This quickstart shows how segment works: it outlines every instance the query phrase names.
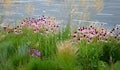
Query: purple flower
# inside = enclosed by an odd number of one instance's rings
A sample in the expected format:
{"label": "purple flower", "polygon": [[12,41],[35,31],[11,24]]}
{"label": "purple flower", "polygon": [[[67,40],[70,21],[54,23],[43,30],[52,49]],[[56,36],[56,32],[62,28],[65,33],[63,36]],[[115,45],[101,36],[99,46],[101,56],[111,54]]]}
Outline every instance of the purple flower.
{"label": "purple flower", "polygon": [[40,57],[41,55],[41,54],[38,50],[34,50],[34,52],[36,55],[36,56]]}
{"label": "purple flower", "polygon": [[38,52],[38,50],[33,48],[33,49],[30,50],[30,54],[32,57],[37,56],[37,57],[41,57],[41,54],[39,50]]}

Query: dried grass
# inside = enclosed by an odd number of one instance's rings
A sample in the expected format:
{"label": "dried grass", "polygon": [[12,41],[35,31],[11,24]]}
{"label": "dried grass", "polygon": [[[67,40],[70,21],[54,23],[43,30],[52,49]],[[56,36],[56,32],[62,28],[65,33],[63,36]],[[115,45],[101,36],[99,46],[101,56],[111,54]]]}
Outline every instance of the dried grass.
{"label": "dried grass", "polygon": [[34,12],[34,6],[32,4],[28,3],[29,4],[26,4],[25,8],[25,12],[30,15],[32,15]]}
{"label": "dried grass", "polygon": [[65,42],[60,43],[57,45],[58,53],[58,54],[63,55],[67,54],[68,55],[75,55],[77,53],[78,49],[78,48],[69,41],[65,41]]}

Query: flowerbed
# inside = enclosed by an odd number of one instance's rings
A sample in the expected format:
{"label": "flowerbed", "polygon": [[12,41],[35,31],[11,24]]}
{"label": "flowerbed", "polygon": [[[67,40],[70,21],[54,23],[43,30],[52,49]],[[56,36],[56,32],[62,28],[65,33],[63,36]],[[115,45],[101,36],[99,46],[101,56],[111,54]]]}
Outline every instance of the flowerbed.
{"label": "flowerbed", "polygon": [[13,28],[11,28],[8,26],[4,26],[0,31],[0,70],[105,70],[109,69],[114,70],[119,70],[118,66],[120,66],[119,59],[120,61],[120,28],[113,28],[112,30],[108,30],[104,28],[97,28],[93,26],[83,27],[78,28],[75,32],[71,31],[69,23],[64,29],[60,30],[58,25],[56,24],[55,19],[56,18],[50,17],[42,17],[37,19],[35,18],[27,18],[23,19],[19,25]]}

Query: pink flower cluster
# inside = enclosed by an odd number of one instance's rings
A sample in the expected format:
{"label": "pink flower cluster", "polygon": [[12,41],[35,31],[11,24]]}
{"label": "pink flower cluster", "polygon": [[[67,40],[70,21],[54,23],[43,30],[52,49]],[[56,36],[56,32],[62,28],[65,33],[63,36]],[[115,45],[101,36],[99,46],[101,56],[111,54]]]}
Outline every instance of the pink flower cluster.
{"label": "pink flower cluster", "polygon": [[56,23],[55,20],[56,22],[55,17],[53,20],[53,17],[48,17],[48,18],[43,16],[36,19],[37,18],[26,18],[22,20],[21,24],[12,29],[10,29],[10,28],[5,26],[4,28],[3,26],[4,30],[7,30],[9,32],[15,32],[13,33],[18,34],[22,33],[22,29],[25,27],[32,29],[33,29],[34,33],[38,33],[38,32],[43,30],[44,31],[47,33],[53,32],[57,31],[59,27]]}
{"label": "pink flower cluster", "polygon": [[57,28],[60,26],[56,25],[55,20],[56,19],[50,19],[53,17],[49,17],[47,18],[43,16],[37,19],[33,18],[29,18],[23,19],[22,23],[19,25],[23,27],[28,26],[28,27],[33,29],[34,31],[34,33],[36,33],[40,31],[41,30],[43,30],[47,32],[48,33],[49,32],[53,32],[59,29]]}
{"label": "pink flower cluster", "polygon": [[4,31],[2,30],[7,31],[9,33],[13,33],[14,31],[14,29],[10,28],[9,25],[7,26],[3,26],[3,30],[2,29],[1,32]]}
{"label": "pink flower cluster", "polygon": [[114,28],[110,31],[107,30],[103,28],[96,28],[92,26],[88,26],[90,27],[83,27],[77,28],[79,29],[75,32],[74,32],[73,36],[73,40],[81,42],[79,41],[83,40],[87,40],[89,42],[87,43],[92,43],[96,37],[97,40],[95,40],[99,42],[100,41],[107,42],[109,37],[114,37],[114,39],[120,41],[119,39],[120,35],[120,32],[115,33],[117,32],[115,31],[119,31],[119,28],[114,29]]}

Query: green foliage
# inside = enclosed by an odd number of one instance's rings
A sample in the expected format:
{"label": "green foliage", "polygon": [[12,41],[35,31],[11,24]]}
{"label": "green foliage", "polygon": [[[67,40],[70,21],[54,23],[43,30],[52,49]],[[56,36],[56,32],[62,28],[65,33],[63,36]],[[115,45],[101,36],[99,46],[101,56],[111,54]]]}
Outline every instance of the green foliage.
{"label": "green foliage", "polygon": [[120,53],[120,43],[117,41],[113,39],[110,39],[110,41],[106,43],[103,43],[103,54],[100,58],[100,60],[104,61],[105,62],[109,65],[110,69],[110,70],[114,70],[115,69],[114,66],[116,62],[120,61],[120,55],[119,57]]}
{"label": "green foliage", "polygon": [[69,39],[71,39],[71,32],[70,23],[68,23],[65,28],[61,29],[63,30],[59,32],[58,35],[58,39],[63,41]]}
{"label": "green foliage", "polygon": [[38,58],[31,58],[29,62],[29,63],[24,66],[23,65],[23,70],[57,70],[57,69],[56,65],[55,65],[53,60],[46,59],[48,60],[44,59],[46,60],[41,60]]}
{"label": "green foliage", "polygon": [[102,54],[102,47],[101,43],[98,43],[94,42],[89,44],[85,41],[82,41],[79,45],[78,59],[79,63],[82,67],[82,70],[98,70],[99,60],[99,59]]}
{"label": "green foliage", "polygon": [[101,56],[101,60],[102,60],[108,63],[108,65],[110,61],[110,57],[112,57],[112,62],[115,63],[115,62],[120,60],[120,55],[119,57],[120,53],[120,43],[119,43],[116,41],[112,40],[112,41],[105,43],[103,43],[103,55]]}

